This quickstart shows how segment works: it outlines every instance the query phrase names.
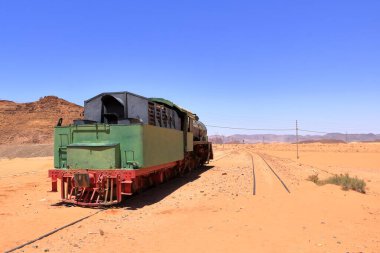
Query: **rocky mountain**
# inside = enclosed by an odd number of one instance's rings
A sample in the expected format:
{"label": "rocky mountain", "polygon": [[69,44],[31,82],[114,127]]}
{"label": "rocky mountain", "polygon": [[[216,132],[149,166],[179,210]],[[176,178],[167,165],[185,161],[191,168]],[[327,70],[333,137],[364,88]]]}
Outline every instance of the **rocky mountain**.
{"label": "rocky mountain", "polygon": [[81,118],[83,115],[83,107],[54,96],[45,96],[37,101],[29,103],[20,103],[4,100],[0,100],[0,144],[5,144],[44,143],[53,143],[53,133],[54,127],[57,123],[59,118],[63,118],[63,124],[70,124],[75,119]]}

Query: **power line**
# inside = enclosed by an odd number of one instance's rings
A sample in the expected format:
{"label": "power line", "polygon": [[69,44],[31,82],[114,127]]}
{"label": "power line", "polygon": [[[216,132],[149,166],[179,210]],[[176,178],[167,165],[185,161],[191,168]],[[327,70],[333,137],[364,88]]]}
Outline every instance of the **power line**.
{"label": "power line", "polygon": [[[233,127],[225,126],[209,125],[205,125],[208,127],[226,129],[238,130],[257,131],[296,131],[297,129],[295,128],[282,128],[284,129],[278,128],[249,128]],[[332,132],[327,132],[311,130],[301,129],[300,130],[298,127],[298,131],[303,132],[317,133],[324,134],[328,134]]]}
{"label": "power line", "polygon": [[318,131],[310,130],[299,129],[297,130],[305,132],[318,133],[325,134],[329,134],[329,132]]}

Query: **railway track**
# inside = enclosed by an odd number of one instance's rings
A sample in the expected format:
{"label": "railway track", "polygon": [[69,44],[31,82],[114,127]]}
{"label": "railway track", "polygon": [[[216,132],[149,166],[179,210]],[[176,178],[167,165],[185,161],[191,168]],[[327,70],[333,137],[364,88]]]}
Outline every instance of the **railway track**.
{"label": "railway track", "polygon": [[251,153],[247,153],[249,154],[251,158],[252,168],[253,186],[253,195],[256,195],[256,180],[255,169],[253,155]]}
{"label": "railway track", "polygon": [[253,153],[249,151],[248,150],[248,154],[249,154],[251,158],[252,168],[253,186],[253,195],[256,195],[256,180],[255,167],[253,154],[257,155],[265,164],[270,170],[277,179],[281,184],[286,191],[290,194],[290,190],[289,189],[285,183],[268,162],[263,158],[262,154],[258,153]]}
{"label": "railway track", "polygon": [[24,176],[34,174],[42,171],[30,171],[28,172],[23,172],[16,174],[9,175],[3,176],[0,177],[0,179],[8,178],[13,177]]}
{"label": "railway track", "polygon": [[216,158],[212,161],[218,161],[227,157],[237,151],[239,152],[244,151],[248,153],[249,154],[251,158],[252,174],[253,185],[252,186],[252,195],[256,195],[257,184],[256,179],[255,164],[254,160],[254,155],[257,155],[265,164],[287,192],[290,193],[289,189],[285,183],[275,170],[272,167],[264,158],[262,154],[250,151],[247,151],[247,148],[242,149],[234,150],[217,158]]}
{"label": "railway track", "polygon": [[[236,149],[238,150],[234,150],[217,158],[215,158],[212,160],[213,162],[218,161],[229,156],[235,152],[238,152],[243,150],[243,149]],[[245,151],[246,148],[244,148]]]}
{"label": "railway track", "polygon": [[72,222],[55,229],[36,238],[27,242],[17,246],[9,250],[7,250],[3,253],[10,253],[23,248],[45,238],[58,232],[64,229],[74,225],[97,214],[106,210],[107,209],[101,209],[91,214],[76,220]]}

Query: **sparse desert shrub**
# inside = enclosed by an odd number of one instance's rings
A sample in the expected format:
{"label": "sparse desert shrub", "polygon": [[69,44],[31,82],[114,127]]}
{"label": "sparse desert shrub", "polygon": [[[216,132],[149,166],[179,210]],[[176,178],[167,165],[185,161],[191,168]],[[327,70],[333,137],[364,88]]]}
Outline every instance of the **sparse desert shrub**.
{"label": "sparse desert shrub", "polygon": [[319,174],[313,174],[315,175],[311,175],[306,179],[313,182],[317,184],[319,180],[318,175]]}
{"label": "sparse desert shrub", "polygon": [[319,180],[318,175],[309,175],[308,180],[313,182],[319,185],[332,184],[339,185],[341,186],[343,190],[350,190],[350,189],[361,193],[365,193],[365,189],[366,185],[365,181],[356,177],[351,177],[346,173],[345,175],[341,174],[332,176],[324,180]]}

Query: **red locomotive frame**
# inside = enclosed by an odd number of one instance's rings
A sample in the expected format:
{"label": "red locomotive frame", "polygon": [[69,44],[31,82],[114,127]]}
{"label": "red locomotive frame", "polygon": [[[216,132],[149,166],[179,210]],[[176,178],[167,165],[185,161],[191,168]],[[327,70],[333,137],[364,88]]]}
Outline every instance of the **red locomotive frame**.
{"label": "red locomotive frame", "polygon": [[[182,174],[195,168],[195,166],[185,166],[185,160],[181,160],[165,164],[139,169],[135,169],[127,170],[123,169],[103,170],[86,169],[66,170],[61,170],[57,169],[49,170],[49,176],[52,180],[52,191],[57,192],[58,178],[61,182],[61,198],[63,202],[84,206],[100,206],[117,204],[122,201],[122,195],[131,195],[153,185],[157,185],[179,174]],[[83,175],[87,177],[88,182],[84,184],[76,180],[76,175]]]}

